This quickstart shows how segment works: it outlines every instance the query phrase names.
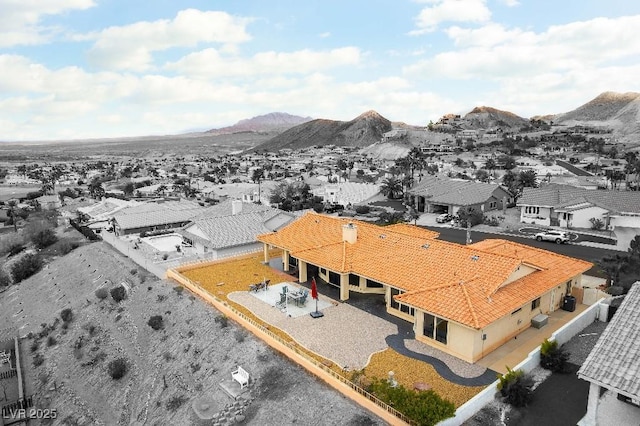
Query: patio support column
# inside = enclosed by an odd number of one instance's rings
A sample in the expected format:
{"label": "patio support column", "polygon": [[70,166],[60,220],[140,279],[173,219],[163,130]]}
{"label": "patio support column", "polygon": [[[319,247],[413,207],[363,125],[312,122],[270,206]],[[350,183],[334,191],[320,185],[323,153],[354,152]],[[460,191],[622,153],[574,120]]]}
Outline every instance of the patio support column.
{"label": "patio support column", "polygon": [[283,250],[283,254],[282,258],[283,264],[283,269],[286,273],[287,272],[290,270],[289,260],[290,256],[288,250]]}
{"label": "patio support column", "polygon": [[417,336],[421,336],[423,335],[424,325],[424,314],[423,312],[416,309],[415,312],[414,333],[417,338]]}
{"label": "patio support column", "polygon": [[263,248],[264,264],[268,264],[269,262],[269,253],[268,244],[264,243],[263,244]]}
{"label": "patio support column", "polygon": [[587,405],[587,412],[584,417],[580,420],[579,425],[582,426],[597,426],[597,413],[600,395],[600,386],[594,383],[590,383],[589,393]]}
{"label": "patio support column", "polygon": [[299,265],[299,282],[305,282],[308,280],[307,273],[307,262],[303,261],[299,259],[298,261]]}
{"label": "patio support column", "polygon": [[349,274],[341,274],[340,277],[340,301],[344,301],[349,299]]}

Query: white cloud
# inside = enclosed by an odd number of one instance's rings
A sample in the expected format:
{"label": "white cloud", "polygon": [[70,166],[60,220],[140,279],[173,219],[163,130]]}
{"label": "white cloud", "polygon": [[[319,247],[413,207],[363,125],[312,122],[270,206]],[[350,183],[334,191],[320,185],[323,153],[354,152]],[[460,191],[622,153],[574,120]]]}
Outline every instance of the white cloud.
{"label": "white cloud", "polygon": [[327,38],[331,36],[331,33],[329,32],[324,32],[317,35],[321,38]]}
{"label": "white cloud", "polygon": [[34,45],[48,42],[60,29],[53,27],[43,27],[40,23],[43,16],[60,14],[75,10],[84,10],[95,6],[95,2],[91,0],[0,0],[0,48],[22,45]]}
{"label": "white cloud", "polygon": [[360,64],[362,54],[357,47],[344,47],[325,51],[315,51],[307,49],[291,52],[260,52],[249,58],[222,55],[215,49],[211,48],[190,54],[173,63],[166,64],[166,69],[193,76],[199,76],[208,78],[225,77],[237,77],[275,75],[305,74],[337,67]]}
{"label": "white cloud", "polygon": [[445,22],[473,22],[480,23],[489,21],[491,17],[491,13],[486,4],[486,0],[428,0],[431,5],[422,9],[417,17],[415,18],[417,29],[410,32],[411,35],[419,35],[435,31],[440,23]]}
{"label": "white cloud", "polygon": [[176,17],[172,20],[142,21],[126,26],[110,27],[99,32],[86,35],[82,38],[96,40],[89,52],[89,59],[96,66],[108,69],[142,71],[152,69],[152,53],[176,47],[194,47],[202,43],[213,44],[221,44],[226,51],[233,51],[236,44],[248,41],[252,37],[246,32],[246,27],[252,20],[251,18],[237,17],[224,12],[214,11],[201,11],[193,9],[187,9],[177,13]]}
{"label": "white cloud", "polygon": [[519,4],[521,3],[517,0],[499,0],[508,7],[513,7],[521,5]]}
{"label": "white cloud", "polygon": [[449,30],[448,34],[460,49],[443,52],[428,59],[404,68],[406,75],[419,75],[433,77],[492,80],[515,76],[530,76],[553,72],[586,68],[606,64],[613,61],[636,57],[640,52],[640,40],[636,36],[635,28],[640,24],[640,16],[617,18],[602,18],[552,27],[541,33],[527,32],[516,29],[507,30],[500,26],[493,24],[477,29],[462,29],[455,27]]}

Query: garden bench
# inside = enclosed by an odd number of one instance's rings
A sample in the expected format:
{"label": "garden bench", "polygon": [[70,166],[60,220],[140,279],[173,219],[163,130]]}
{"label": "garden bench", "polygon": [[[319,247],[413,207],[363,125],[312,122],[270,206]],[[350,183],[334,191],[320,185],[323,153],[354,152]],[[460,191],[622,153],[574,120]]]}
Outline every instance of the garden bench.
{"label": "garden bench", "polygon": [[249,374],[240,366],[238,366],[237,370],[233,371],[232,374],[232,378],[240,384],[241,388],[242,389],[248,385],[249,381]]}

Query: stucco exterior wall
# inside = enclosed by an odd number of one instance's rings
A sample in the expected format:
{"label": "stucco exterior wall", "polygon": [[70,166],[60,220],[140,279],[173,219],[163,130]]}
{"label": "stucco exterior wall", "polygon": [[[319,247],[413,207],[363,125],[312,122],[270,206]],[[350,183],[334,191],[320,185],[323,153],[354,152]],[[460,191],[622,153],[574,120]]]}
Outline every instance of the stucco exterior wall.
{"label": "stucco exterior wall", "polygon": [[549,207],[539,207],[538,213],[525,213],[526,209],[526,205],[519,208],[521,215],[519,220],[523,223],[535,224],[539,225],[550,226],[551,220],[551,213],[552,209]]}
{"label": "stucco exterior wall", "polygon": [[592,225],[590,221],[591,218],[596,218],[605,221],[604,214],[608,212],[607,210],[599,207],[594,206],[591,207],[571,212],[572,217],[568,220],[563,218],[563,213],[558,212],[559,223],[561,227],[586,228],[591,228]]}

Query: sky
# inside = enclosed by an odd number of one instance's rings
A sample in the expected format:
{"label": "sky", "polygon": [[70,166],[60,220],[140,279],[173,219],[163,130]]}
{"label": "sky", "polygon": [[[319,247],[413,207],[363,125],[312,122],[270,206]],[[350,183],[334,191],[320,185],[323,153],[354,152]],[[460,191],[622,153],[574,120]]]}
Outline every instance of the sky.
{"label": "sky", "polygon": [[628,0],[255,0],[0,0],[0,141],[58,140],[176,134],[228,126],[242,119],[273,112],[347,121],[366,111],[374,110],[391,120],[423,126],[447,113],[465,114],[477,106],[489,106],[527,117],[571,111],[605,91],[640,92],[640,2]]}

